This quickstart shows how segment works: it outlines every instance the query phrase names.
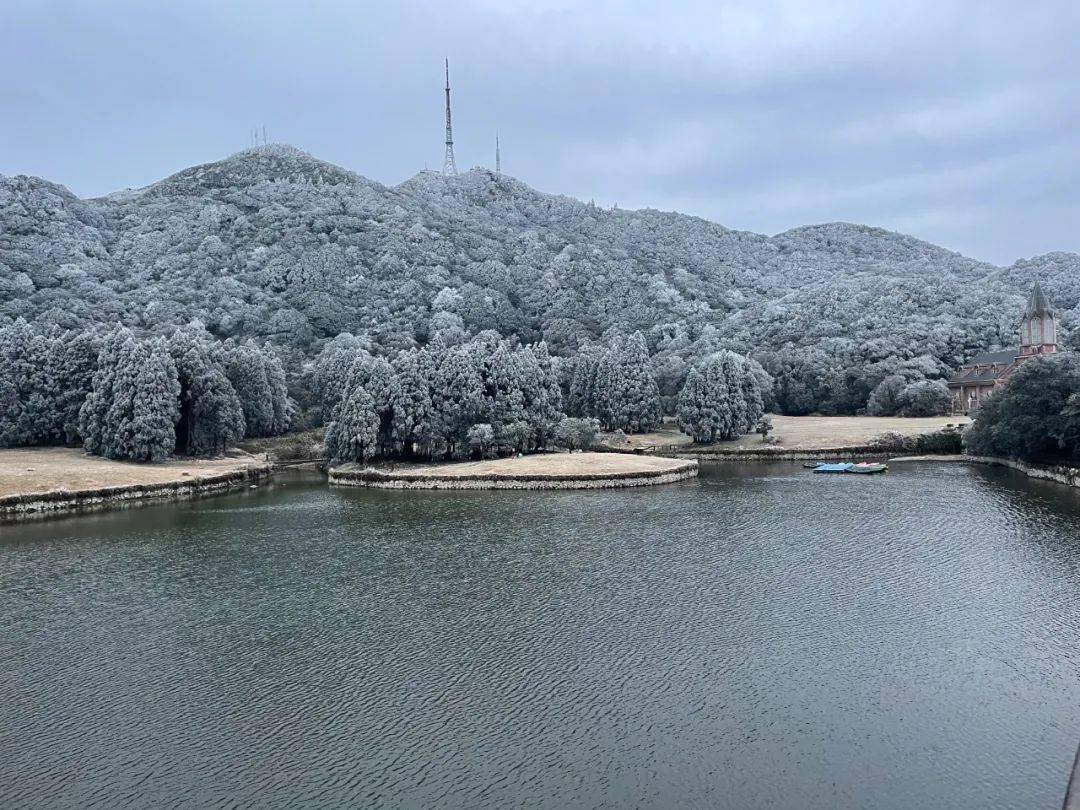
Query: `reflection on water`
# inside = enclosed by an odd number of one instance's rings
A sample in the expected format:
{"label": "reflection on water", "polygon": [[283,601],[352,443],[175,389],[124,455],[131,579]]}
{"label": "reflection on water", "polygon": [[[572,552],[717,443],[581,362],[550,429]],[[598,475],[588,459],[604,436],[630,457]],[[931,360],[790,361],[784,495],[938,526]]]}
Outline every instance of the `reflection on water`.
{"label": "reflection on water", "polygon": [[329,489],[317,478],[292,477],[271,488],[211,499],[0,528],[0,806],[214,806],[221,805],[791,807],[1054,807],[1060,803],[1080,728],[1080,501],[1075,490],[1029,481],[1009,471],[930,464],[897,466],[884,477],[812,476],[795,464],[712,467],[697,481],[653,489],[582,492],[373,492]]}

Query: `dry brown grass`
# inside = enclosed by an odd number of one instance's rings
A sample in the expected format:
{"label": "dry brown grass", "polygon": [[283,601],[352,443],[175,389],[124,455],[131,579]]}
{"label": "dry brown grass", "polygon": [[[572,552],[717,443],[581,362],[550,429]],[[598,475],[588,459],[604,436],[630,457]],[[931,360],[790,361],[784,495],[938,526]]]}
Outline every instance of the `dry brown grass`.
{"label": "dry brown grass", "polygon": [[[800,416],[772,416],[774,428],[772,435],[780,440],[779,448],[791,450],[817,450],[864,446],[873,437],[885,432],[897,432],[905,434],[916,434],[939,430],[948,424],[966,424],[969,420],[963,416],[950,416],[919,418],[853,416]],[[690,444],[691,439],[672,426],[657,432],[627,436],[626,450],[643,449]],[[759,450],[771,446],[762,442],[760,436],[751,434],[732,441],[718,443],[712,446],[723,449]]]}
{"label": "dry brown grass", "polygon": [[[665,458],[624,454],[587,452],[583,453],[556,453],[468,462],[401,467],[411,477],[448,478],[499,475],[527,478],[626,475],[665,472],[681,469],[685,462]],[[362,469],[362,465],[347,465],[341,470]],[[379,465],[378,469],[390,472]]]}
{"label": "dry brown grass", "polygon": [[72,492],[115,486],[167,483],[241,470],[261,462],[252,456],[234,451],[229,457],[203,460],[175,459],[160,463],[144,464],[109,460],[85,454],[82,450],[67,448],[24,448],[0,450],[0,496],[37,494],[61,490]]}

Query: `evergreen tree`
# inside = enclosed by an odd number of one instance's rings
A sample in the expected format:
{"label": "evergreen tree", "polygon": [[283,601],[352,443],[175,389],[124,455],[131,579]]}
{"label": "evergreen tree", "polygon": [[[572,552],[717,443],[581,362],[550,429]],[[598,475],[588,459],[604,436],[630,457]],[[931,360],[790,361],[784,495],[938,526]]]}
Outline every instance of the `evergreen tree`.
{"label": "evergreen tree", "polygon": [[117,327],[105,336],[100,347],[89,391],[80,409],[78,431],[86,451],[96,455],[105,455],[110,442],[110,436],[107,425],[107,416],[115,396],[114,392],[124,346],[132,339],[130,331],[122,327]]}
{"label": "evergreen tree", "polygon": [[137,344],[137,350],[130,354],[130,361],[138,365],[132,397],[131,421],[118,430],[118,442],[114,448],[118,457],[139,461],[160,461],[169,457],[175,446],[175,426],[179,416],[178,398],[180,392],[176,367],[164,343],[160,341]]}
{"label": "evergreen tree", "polygon": [[238,398],[243,411],[246,437],[259,437],[275,435],[275,424],[273,394],[267,372],[267,359],[261,350],[250,341],[246,343],[226,348],[225,356],[225,372]]}
{"label": "evergreen tree", "polygon": [[80,441],[79,426],[80,410],[91,389],[101,343],[100,337],[94,332],[68,332],[54,344],[54,366],[57,376],[54,386],[56,400],[55,405],[58,421],[55,427],[54,434],[58,440],[68,444],[75,444]]}
{"label": "evergreen tree", "polygon": [[400,354],[393,364],[396,373],[397,385],[394,392],[392,432],[395,444],[400,447],[406,456],[429,452],[437,436],[434,431],[431,394],[433,369],[425,353],[414,349]]}
{"label": "evergreen tree", "polygon": [[679,398],[677,413],[681,429],[701,444],[734,439],[754,429],[763,414],[759,384],[746,358],[729,351],[721,351],[710,356],[701,366],[691,369]]}
{"label": "evergreen tree", "polygon": [[583,347],[572,362],[572,369],[567,398],[567,411],[572,415],[581,417],[593,414],[593,398],[592,393],[599,363],[603,354],[603,350],[592,344]]}
{"label": "evergreen tree", "polygon": [[188,397],[191,404],[190,425],[185,452],[194,455],[214,454],[222,452],[231,444],[243,438],[245,431],[245,419],[241,403],[233,387],[224,373],[218,366],[211,364],[199,371],[192,381]]}
{"label": "evergreen tree", "polygon": [[558,377],[558,372],[544,341],[519,350],[522,354],[519,367],[523,369],[523,389],[526,412],[526,421],[531,425],[537,448],[541,450],[545,449],[557,426],[564,415],[562,411],[562,392]]}
{"label": "evergreen tree", "polygon": [[643,335],[639,331],[615,345],[607,383],[610,391],[608,404],[600,421],[607,417],[608,429],[619,429],[633,433],[650,431],[659,426],[662,416],[659,390],[653,375],[648,348]]}
{"label": "evergreen tree", "polygon": [[479,420],[489,417],[493,410],[485,396],[484,382],[481,376],[481,366],[473,352],[466,347],[443,350],[440,357],[433,358],[438,365],[434,370],[431,400],[433,433],[440,453],[443,447],[452,457],[469,446],[468,430]]}
{"label": "evergreen tree", "polygon": [[263,346],[264,368],[270,388],[273,417],[269,435],[280,435],[289,431],[294,422],[297,408],[295,402],[290,398],[285,371],[281,359],[267,346]]}
{"label": "evergreen tree", "polygon": [[373,397],[362,385],[358,385],[336,405],[333,421],[327,426],[326,439],[327,451],[333,460],[340,462],[352,462],[367,461],[379,454],[379,441],[380,419]]}

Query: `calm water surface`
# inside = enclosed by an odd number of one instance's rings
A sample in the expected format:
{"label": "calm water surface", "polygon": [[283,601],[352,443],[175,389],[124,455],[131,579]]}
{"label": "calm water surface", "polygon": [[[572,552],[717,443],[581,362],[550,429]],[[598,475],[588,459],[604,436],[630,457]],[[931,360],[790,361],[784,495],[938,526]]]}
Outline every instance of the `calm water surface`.
{"label": "calm water surface", "polygon": [[695,481],[655,489],[566,493],[407,493],[328,490],[319,478],[289,478],[269,489],[187,503],[0,527],[0,807],[431,806],[463,807],[1058,808],[1080,733],[1080,503],[1074,490],[1030,482],[1007,471],[940,465],[897,466],[884,477],[812,476],[794,464],[716,467]]}

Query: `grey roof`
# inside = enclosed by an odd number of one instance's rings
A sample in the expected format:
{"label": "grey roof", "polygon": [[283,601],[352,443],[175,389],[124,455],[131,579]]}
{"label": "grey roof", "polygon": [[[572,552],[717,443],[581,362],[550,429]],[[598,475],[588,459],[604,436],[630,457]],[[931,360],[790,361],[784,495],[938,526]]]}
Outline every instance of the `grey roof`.
{"label": "grey roof", "polygon": [[948,381],[948,385],[977,384],[989,384],[1009,374],[1017,356],[1016,350],[1003,350],[1003,351],[983,353],[967,361]]}
{"label": "grey roof", "polygon": [[1006,364],[1011,363],[1017,356],[1018,352],[1014,349],[1009,349],[995,352],[989,352],[978,355],[970,359],[963,364],[964,367],[970,366],[983,365]]}
{"label": "grey roof", "polygon": [[1054,314],[1038,280],[1036,280],[1034,285],[1026,308],[1024,314],[1024,318]]}

